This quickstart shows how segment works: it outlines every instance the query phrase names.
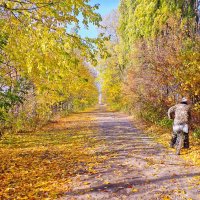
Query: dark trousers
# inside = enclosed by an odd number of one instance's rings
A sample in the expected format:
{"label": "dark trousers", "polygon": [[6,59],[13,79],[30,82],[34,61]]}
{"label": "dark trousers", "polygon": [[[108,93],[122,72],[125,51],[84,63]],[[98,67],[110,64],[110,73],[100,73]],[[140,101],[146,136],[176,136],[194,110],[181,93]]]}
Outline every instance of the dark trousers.
{"label": "dark trousers", "polygon": [[[184,133],[184,148],[189,148],[189,133]],[[177,134],[173,132],[172,135],[171,142],[170,143],[170,147],[174,147],[174,146],[176,143],[177,138]]]}

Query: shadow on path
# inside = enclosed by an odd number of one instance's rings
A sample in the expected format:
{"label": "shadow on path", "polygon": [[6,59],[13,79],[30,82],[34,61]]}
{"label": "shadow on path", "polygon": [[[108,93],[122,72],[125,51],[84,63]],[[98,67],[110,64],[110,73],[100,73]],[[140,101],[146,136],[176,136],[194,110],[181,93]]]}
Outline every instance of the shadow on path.
{"label": "shadow on path", "polygon": [[91,174],[84,173],[82,174],[77,174],[77,178],[73,180],[73,190],[67,193],[64,199],[68,199],[72,198],[77,199],[123,199],[138,200],[136,199],[152,200],[156,199],[161,200],[166,196],[172,199],[180,200],[187,199],[199,200],[200,198],[199,194],[200,188],[199,184],[196,184],[195,179],[200,177],[200,169],[184,161],[173,152],[166,149],[161,145],[155,142],[154,140],[135,128],[129,120],[129,117],[121,113],[115,112],[107,112],[104,106],[94,112],[88,112],[86,114],[95,118],[94,122],[89,128],[99,128],[99,132],[96,137],[97,140],[104,141],[104,145],[98,147],[94,153],[101,157],[102,156],[108,157],[103,164],[94,167],[95,173]]}

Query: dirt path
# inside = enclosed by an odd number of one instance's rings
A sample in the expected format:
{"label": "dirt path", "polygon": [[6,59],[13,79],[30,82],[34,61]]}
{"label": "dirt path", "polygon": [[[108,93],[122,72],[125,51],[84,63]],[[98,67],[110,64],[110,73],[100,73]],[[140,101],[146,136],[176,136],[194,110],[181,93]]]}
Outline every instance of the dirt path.
{"label": "dirt path", "polygon": [[200,175],[200,168],[196,167],[191,164],[184,161],[178,156],[174,155],[173,151],[166,150],[162,145],[158,144],[151,138],[139,132],[131,123],[128,116],[120,113],[106,112],[104,108],[103,108],[87,114],[96,118],[96,119],[90,128],[100,126],[98,138],[100,140],[105,140],[105,145],[98,148],[97,151],[98,155],[107,155],[108,159],[102,164],[95,168],[96,173],[91,175],[82,173],[77,175],[72,184],[72,191],[68,192],[63,199],[81,199],[85,200],[90,199],[119,199],[136,200],[140,199],[147,200],[162,200],[168,200],[170,199],[177,200],[181,199],[200,200],[200,186],[198,182]]}

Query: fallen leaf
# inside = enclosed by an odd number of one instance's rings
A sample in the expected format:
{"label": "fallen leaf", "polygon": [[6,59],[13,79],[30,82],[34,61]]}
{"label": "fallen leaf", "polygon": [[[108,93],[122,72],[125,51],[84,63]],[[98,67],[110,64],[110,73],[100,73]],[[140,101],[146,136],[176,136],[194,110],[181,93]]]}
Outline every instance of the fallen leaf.
{"label": "fallen leaf", "polygon": [[132,190],[130,191],[134,192],[138,192],[138,189],[136,188],[132,188]]}

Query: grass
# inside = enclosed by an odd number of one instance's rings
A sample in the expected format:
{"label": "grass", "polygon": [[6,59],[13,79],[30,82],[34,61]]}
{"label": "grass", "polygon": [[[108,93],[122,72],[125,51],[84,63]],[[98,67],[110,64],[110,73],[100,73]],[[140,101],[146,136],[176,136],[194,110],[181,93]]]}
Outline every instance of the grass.
{"label": "grass", "polygon": [[3,137],[0,142],[0,199],[54,199],[65,194],[70,188],[71,180],[80,170],[84,170],[88,173],[94,173],[92,167],[102,160],[94,154],[94,150],[98,142],[95,138],[96,131],[95,129],[91,130],[88,127],[93,119],[83,114],[74,114],[71,116],[66,118],[58,119],[49,124],[40,131],[31,133],[13,134],[15,135],[8,134]]}

